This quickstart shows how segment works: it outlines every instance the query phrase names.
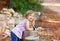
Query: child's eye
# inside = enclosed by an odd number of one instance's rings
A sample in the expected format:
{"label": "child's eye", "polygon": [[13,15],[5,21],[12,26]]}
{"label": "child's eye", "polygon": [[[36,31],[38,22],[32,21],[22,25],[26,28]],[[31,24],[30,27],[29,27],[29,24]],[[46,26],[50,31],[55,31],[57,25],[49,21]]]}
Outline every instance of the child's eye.
{"label": "child's eye", "polygon": [[31,14],[30,16],[32,16]]}

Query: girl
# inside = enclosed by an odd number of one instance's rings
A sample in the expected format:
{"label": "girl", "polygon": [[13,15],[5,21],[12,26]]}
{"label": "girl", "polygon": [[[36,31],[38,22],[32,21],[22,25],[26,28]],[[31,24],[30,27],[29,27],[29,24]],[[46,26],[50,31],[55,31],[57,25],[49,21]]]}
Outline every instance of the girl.
{"label": "girl", "polygon": [[25,30],[29,31],[29,32],[33,30],[30,26],[35,24],[34,20],[35,22],[34,18],[34,14],[35,15],[33,11],[31,9],[29,12],[28,10],[25,16],[26,18],[15,27],[13,27],[15,28],[11,30],[11,40],[14,41],[22,41],[22,37],[23,33]]}

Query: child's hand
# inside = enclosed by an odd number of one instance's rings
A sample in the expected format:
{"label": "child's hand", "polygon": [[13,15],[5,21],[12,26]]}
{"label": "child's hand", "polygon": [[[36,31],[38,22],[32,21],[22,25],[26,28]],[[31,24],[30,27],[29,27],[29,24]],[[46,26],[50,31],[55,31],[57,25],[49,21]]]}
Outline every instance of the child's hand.
{"label": "child's hand", "polygon": [[38,27],[36,30],[36,31],[43,30],[45,29],[41,27]]}
{"label": "child's hand", "polygon": [[44,32],[44,28],[40,27],[39,26],[36,30],[38,34],[43,34]]}

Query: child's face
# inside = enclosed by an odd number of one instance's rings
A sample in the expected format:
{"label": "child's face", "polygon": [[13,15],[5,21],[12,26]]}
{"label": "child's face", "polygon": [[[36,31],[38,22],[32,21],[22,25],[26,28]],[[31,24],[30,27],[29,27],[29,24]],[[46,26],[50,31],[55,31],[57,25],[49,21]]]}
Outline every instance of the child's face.
{"label": "child's face", "polygon": [[30,14],[28,17],[28,20],[31,21],[34,19],[34,14]]}

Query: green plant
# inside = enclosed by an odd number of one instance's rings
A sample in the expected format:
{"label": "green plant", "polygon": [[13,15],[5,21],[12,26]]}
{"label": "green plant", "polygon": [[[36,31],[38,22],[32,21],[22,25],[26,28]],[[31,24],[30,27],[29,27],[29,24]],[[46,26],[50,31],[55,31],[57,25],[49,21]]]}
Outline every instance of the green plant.
{"label": "green plant", "polygon": [[17,11],[23,13],[24,15],[26,11],[32,9],[30,10],[41,11],[43,7],[40,3],[39,5],[37,0],[12,0],[12,8],[13,8]]}

